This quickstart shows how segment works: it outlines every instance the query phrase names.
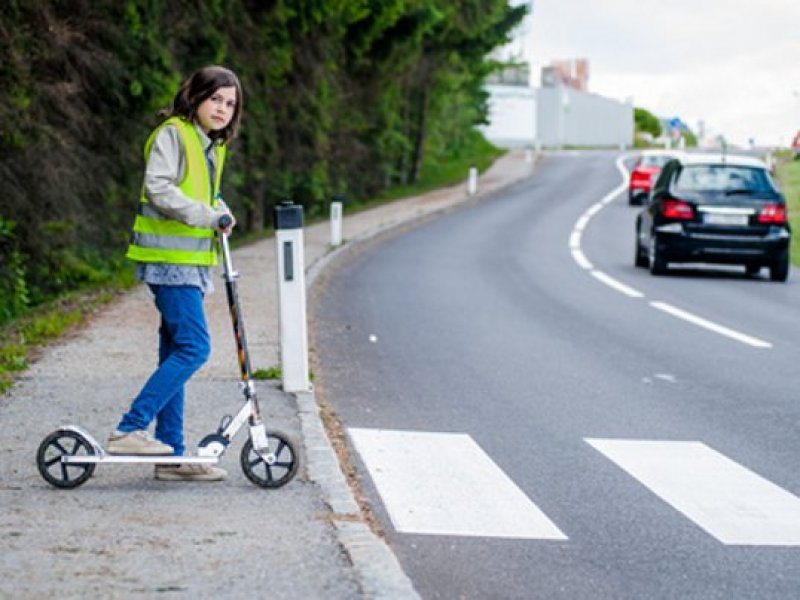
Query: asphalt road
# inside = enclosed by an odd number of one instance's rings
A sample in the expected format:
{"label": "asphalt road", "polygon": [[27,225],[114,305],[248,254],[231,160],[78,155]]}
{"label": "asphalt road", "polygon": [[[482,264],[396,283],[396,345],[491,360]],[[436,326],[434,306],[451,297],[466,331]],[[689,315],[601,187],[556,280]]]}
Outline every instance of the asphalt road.
{"label": "asphalt road", "polygon": [[[425,598],[795,598],[800,588],[800,536],[796,535],[800,488],[800,406],[797,401],[800,274],[793,272],[787,284],[769,283],[766,271],[754,279],[735,269],[679,268],[664,278],[633,267],[635,208],[627,206],[627,195],[608,196],[622,181],[614,153],[565,153],[545,156],[531,180],[489,200],[424,225],[370,249],[336,270],[314,297],[318,389],[353,438],[365,430],[464,434],[558,529],[563,538],[423,532],[398,524],[395,500],[375,481],[389,471],[372,468],[366,446],[351,449],[363,488],[405,570]],[[455,454],[431,446],[422,462],[413,451],[422,438],[407,438],[410,469],[419,468],[421,487],[430,468],[459,474]],[[676,442],[662,454],[669,471],[677,454],[687,451],[684,470],[672,479],[652,472],[660,456],[636,466],[648,442]],[[466,502],[503,487],[488,477],[477,495],[464,482]],[[747,518],[756,519],[756,540],[738,537]],[[591,267],[575,259],[576,223],[581,233],[578,250]],[[614,455],[620,441],[633,443],[631,452]],[[710,506],[695,494],[715,495]]]}

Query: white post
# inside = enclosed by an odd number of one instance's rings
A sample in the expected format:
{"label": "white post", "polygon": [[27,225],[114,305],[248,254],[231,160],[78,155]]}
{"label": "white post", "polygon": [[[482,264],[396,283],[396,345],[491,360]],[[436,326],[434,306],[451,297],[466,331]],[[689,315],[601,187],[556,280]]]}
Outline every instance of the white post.
{"label": "white post", "polygon": [[468,183],[468,195],[472,196],[476,194],[477,190],[478,170],[476,167],[472,166],[469,170]]}
{"label": "white post", "polygon": [[331,246],[338,247],[342,242],[342,216],[343,210],[341,201],[332,201],[330,207],[330,224]]}
{"label": "white post", "polygon": [[531,149],[530,148],[526,148],[525,153],[525,162],[528,164],[532,164],[533,160],[533,153]]}
{"label": "white post", "polygon": [[287,392],[310,391],[306,305],[306,292],[304,262],[303,217],[302,207],[288,202],[275,207],[274,214],[278,284],[282,382],[283,390]]}

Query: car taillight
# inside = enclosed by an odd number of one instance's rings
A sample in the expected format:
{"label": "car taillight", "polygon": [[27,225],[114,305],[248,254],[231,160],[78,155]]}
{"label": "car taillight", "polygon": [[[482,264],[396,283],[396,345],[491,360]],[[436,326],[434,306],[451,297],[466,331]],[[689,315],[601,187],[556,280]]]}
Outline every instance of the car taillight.
{"label": "car taillight", "polygon": [[784,205],[776,204],[766,204],[761,210],[758,215],[758,222],[762,223],[781,224],[786,223],[786,210]]}
{"label": "car taillight", "polygon": [[688,220],[694,219],[694,211],[692,207],[689,203],[680,200],[668,199],[661,202],[661,214],[666,218]]}
{"label": "car taillight", "polygon": [[651,176],[649,172],[637,170],[634,170],[631,175],[631,183],[649,183]]}

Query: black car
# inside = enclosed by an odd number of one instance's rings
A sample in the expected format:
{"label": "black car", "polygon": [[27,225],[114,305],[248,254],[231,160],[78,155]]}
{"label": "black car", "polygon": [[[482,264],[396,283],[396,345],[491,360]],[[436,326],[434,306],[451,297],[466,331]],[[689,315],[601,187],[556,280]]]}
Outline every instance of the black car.
{"label": "black car", "polygon": [[788,222],[785,201],[772,179],[765,163],[751,157],[697,154],[685,154],[670,161],[663,167],[652,189],[647,207],[637,216],[635,262],[638,267],[648,267],[653,275],[666,274],[669,262],[691,262],[737,264],[744,266],[748,274],[756,275],[762,267],[768,267],[771,281],[786,281],[790,268],[789,252],[791,232]]}

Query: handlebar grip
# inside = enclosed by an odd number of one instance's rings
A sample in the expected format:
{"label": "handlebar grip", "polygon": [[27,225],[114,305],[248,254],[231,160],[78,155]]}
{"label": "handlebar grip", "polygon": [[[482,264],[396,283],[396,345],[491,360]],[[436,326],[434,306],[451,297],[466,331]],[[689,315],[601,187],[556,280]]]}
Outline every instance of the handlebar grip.
{"label": "handlebar grip", "polygon": [[232,217],[228,214],[224,214],[219,218],[218,223],[218,229],[225,229],[231,225],[233,221]]}

